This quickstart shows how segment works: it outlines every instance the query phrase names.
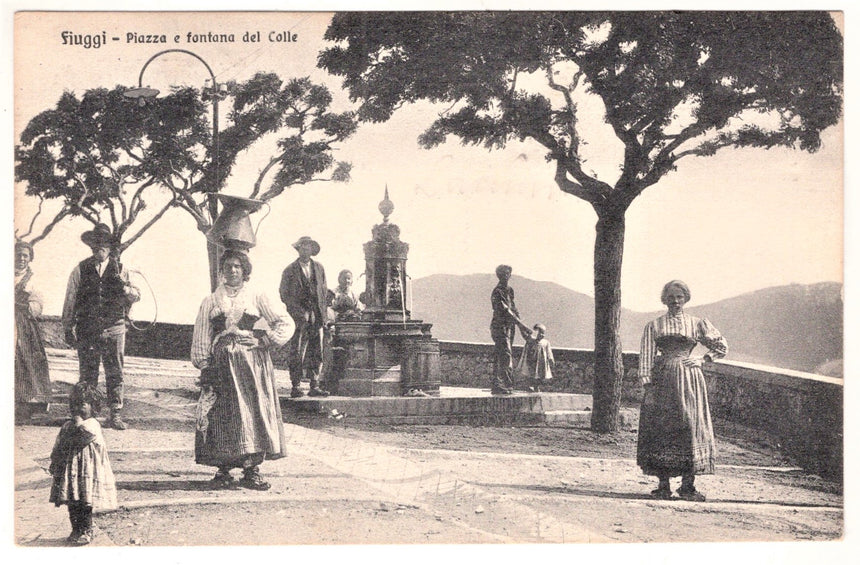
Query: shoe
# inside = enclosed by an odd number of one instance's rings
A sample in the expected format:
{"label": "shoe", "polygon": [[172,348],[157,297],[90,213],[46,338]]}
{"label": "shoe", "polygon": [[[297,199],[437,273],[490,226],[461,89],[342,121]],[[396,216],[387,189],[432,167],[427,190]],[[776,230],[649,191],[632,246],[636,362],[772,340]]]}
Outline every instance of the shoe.
{"label": "shoe", "polygon": [[290,395],[291,398],[300,398],[304,396],[305,394],[300,388],[293,386]]}
{"label": "shoe", "polygon": [[77,545],[86,545],[92,542],[94,535],[93,530],[88,529],[81,533],[74,543]]}
{"label": "shoe", "polygon": [[66,539],[67,542],[71,544],[77,544],[78,539],[80,538],[81,534],[77,529],[74,529]]}
{"label": "shoe", "polygon": [[210,481],[210,483],[213,489],[221,489],[225,490],[238,488],[236,479],[228,472],[223,472],[219,470]]}
{"label": "shoe", "polygon": [[265,491],[270,489],[271,485],[263,479],[256,468],[250,471],[245,471],[243,478],[239,480],[239,485],[252,490]]}
{"label": "shoe", "polygon": [[124,422],[119,414],[111,415],[106,423],[107,426],[117,430],[126,430],[129,426]]}
{"label": "shoe", "polygon": [[668,488],[658,488],[650,492],[651,496],[656,499],[663,500],[668,500],[672,498],[672,491]]}
{"label": "shoe", "polygon": [[308,396],[313,397],[326,397],[330,396],[330,393],[318,387],[314,387],[309,390]]}
{"label": "shoe", "polygon": [[679,497],[684,500],[688,501],[699,502],[704,502],[706,499],[705,495],[695,489],[695,487],[685,488],[683,486],[676,491]]}

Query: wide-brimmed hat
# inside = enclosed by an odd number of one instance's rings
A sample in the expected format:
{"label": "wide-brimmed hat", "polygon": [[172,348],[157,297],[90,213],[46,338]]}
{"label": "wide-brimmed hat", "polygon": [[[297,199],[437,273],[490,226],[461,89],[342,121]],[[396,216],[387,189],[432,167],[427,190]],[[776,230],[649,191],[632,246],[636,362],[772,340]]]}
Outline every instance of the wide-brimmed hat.
{"label": "wide-brimmed hat", "polygon": [[81,239],[88,247],[96,247],[111,246],[115,242],[115,238],[109,227],[105,224],[97,224],[93,230],[86,231],[81,234]]}
{"label": "wide-brimmed hat", "polygon": [[296,242],[291,245],[297,250],[304,244],[307,243],[312,246],[312,250],[311,255],[317,255],[320,251],[321,247],[320,247],[319,243],[309,236],[301,236]]}

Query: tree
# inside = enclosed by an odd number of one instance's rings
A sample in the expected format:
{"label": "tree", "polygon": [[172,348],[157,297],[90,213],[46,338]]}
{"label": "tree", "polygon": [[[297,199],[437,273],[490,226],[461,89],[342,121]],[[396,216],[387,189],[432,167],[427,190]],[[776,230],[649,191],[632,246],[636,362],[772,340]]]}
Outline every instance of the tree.
{"label": "tree", "polygon": [[[336,44],[320,52],[319,66],[341,77],[353,100],[359,101],[358,118],[371,122],[385,122],[401,105],[423,100],[446,105],[418,140],[427,149],[443,143],[450,134],[464,143],[502,149],[510,139],[535,141],[547,150],[546,158],[555,168],[554,179],[560,190],[590,203],[597,216],[594,255],[595,334],[595,377],[592,428],[597,431],[616,430],[623,374],[620,337],[620,282],[626,211],[636,197],[673,170],[684,157],[707,157],[726,147],[790,147],[813,152],[819,148],[821,131],[839,121],[842,101],[842,37],[828,13],[772,12],[525,12],[343,13],[335,16],[324,37]],[[579,104],[584,96],[598,96],[604,105],[606,129],[624,145],[618,177],[607,182],[589,171],[581,149],[590,134],[579,127]],[[542,80],[542,89],[527,91],[524,84]]]}
{"label": "tree", "polygon": [[148,195],[159,186],[162,178],[150,157],[164,150],[161,140],[172,139],[169,150],[177,162],[208,134],[202,114],[205,109],[193,89],[185,89],[165,98],[154,111],[132,103],[122,95],[122,87],[111,90],[100,88],[89,90],[79,99],[71,92],[63,93],[55,108],[42,112],[31,120],[21,135],[21,144],[16,149],[16,180],[26,182],[26,194],[39,197],[40,205],[25,236],[31,234],[46,200],[59,200],[63,207],[30,243],[43,240],[59,222],[68,217],[79,216],[94,224],[106,223],[120,244],[118,251],[123,251],[136,240],[176,202],[169,200],[143,226],[133,226],[147,207]]}
{"label": "tree", "polygon": [[[350,164],[334,161],[334,144],[353,135],[357,124],[353,112],[335,113],[328,110],[333,98],[327,88],[302,77],[285,82],[271,73],[259,73],[244,83],[227,83],[227,94],[232,100],[227,128],[220,132],[217,148],[211,141],[206,107],[199,91],[184,87],[140,106],[123,95],[124,87],[88,89],[80,99],[69,91],[62,94],[55,108],[42,112],[31,120],[21,134],[21,144],[16,147],[16,181],[27,183],[26,194],[40,198],[40,206],[23,237],[31,236],[45,201],[58,200],[62,207],[30,242],[42,241],[58,222],[70,217],[81,217],[94,224],[106,223],[119,243],[117,251],[122,253],[171,208],[182,208],[195,219],[198,229],[206,234],[213,222],[207,195],[221,191],[239,154],[270,134],[279,136],[275,153],[261,170],[248,196],[268,202],[291,186],[317,181],[348,181]],[[156,200],[161,200],[155,213],[142,213]],[[210,257],[210,275],[217,273],[216,258]],[[212,275],[213,290],[217,279]]]}

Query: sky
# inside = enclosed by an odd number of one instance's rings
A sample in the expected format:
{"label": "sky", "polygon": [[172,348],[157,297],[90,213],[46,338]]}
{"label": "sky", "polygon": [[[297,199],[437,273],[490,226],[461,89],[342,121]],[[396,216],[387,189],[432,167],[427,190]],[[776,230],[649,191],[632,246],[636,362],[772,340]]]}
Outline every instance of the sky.
{"label": "sky", "polygon": [[[386,186],[396,209],[390,219],[401,227],[401,238],[411,245],[406,272],[414,279],[438,273],[461,274],[492,272],[498,263],[512,264],[515,275],[556,283],[593,296],[593,254],[595,214],[588,203],[558,191],[542,148],[534,142],[513,142],[501,151],[461,145],[455,137],[431,151],[418,147],[417,138],[441,109],[423,103],[404,107],[386,124],[363,124],[355,135],[338,147],[336,159],[352,162],[352,180],[347,184],[317,183],[288,190],[251,219],[258,227],[258,245],[251,251],[254,284],[276,293],[282,269],[297,256],[290,243],[307,234],[321,243],[320,259],[333,282],[339,269],[363,272],[362,244],[370,239],[372,226],[382,219],[377,207]],[[843,280],[843,133],[841,124],[824,132],[822,148],[815,154],[786,150],[724,150],[715,157],[682,159],[677,170],[643,193],[628,210],[622,281],[622,306],[636,311],[660,310],[659,293],[666,280],[683,279],[692,288],[692,306],[708,303],[771,286]],[[246,79],[259,71],[274,71],[283,78],[307,76],[332,88],[337,111],[351,107],[338,79],[315,67],[329,13],[255,13],[190,14],[186,13],[116,13],[18,14],[15,32],[14,117],[15,140],[31,118],[54,105],[65,89],[80,95],[92,87],[136,86],[142,65],[156,52],[173,47],[191,50],[207,62],[220,82]],[[131,313],[137,320],[191,323],[208,286],[204,238],[184,211],[173,210],[122,255],[144,297]],[[81,220],[60,224],[36,249],[34,284],[44,293],[46,314],[60,314],[68,274],[89,252],[78,236],[92,225]],[[582,119],[589,141],[586,166],[611,183],[617,173],[621,146],[601,120],[600,106],[583,99]],[[202,63],[185,54],[164,54],[148,65],[142,83],[165,92],[173,85],[203,86],[209,75]],[[264,144],[241,155],[224,192],[246,196],[272,149]],[[121,37],[97,49],[62,45],[62,32]],[[24,232],[37,204],[15,185],[15,227]],[[188,33],[200,35],[210,32],[235,34],[236,43],[188,42]],[[127,43],[127,33],[166,35],[168,45]],[[268,34],[288,31],[298,35],[296,42],[268,42]],[[261,43],[243,43],[244,31],[261,31]]]}

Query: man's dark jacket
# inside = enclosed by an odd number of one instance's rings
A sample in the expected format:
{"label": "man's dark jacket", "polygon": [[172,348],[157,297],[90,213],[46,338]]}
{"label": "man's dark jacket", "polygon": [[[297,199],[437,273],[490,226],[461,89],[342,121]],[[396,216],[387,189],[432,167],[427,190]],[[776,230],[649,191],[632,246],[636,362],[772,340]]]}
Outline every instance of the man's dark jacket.
{"label": "man's dark jacket", "polygon": [[303,273],[301,265],[298,259],[287,266],[283,272],[279,289],[280,297],[290,315],[298,325],[304,320],[308,320],[311,312],[316,325],[321,326],[325,320],[327,292],[328,289],[323,265],[311,259],[311,278],[309,282]]}

